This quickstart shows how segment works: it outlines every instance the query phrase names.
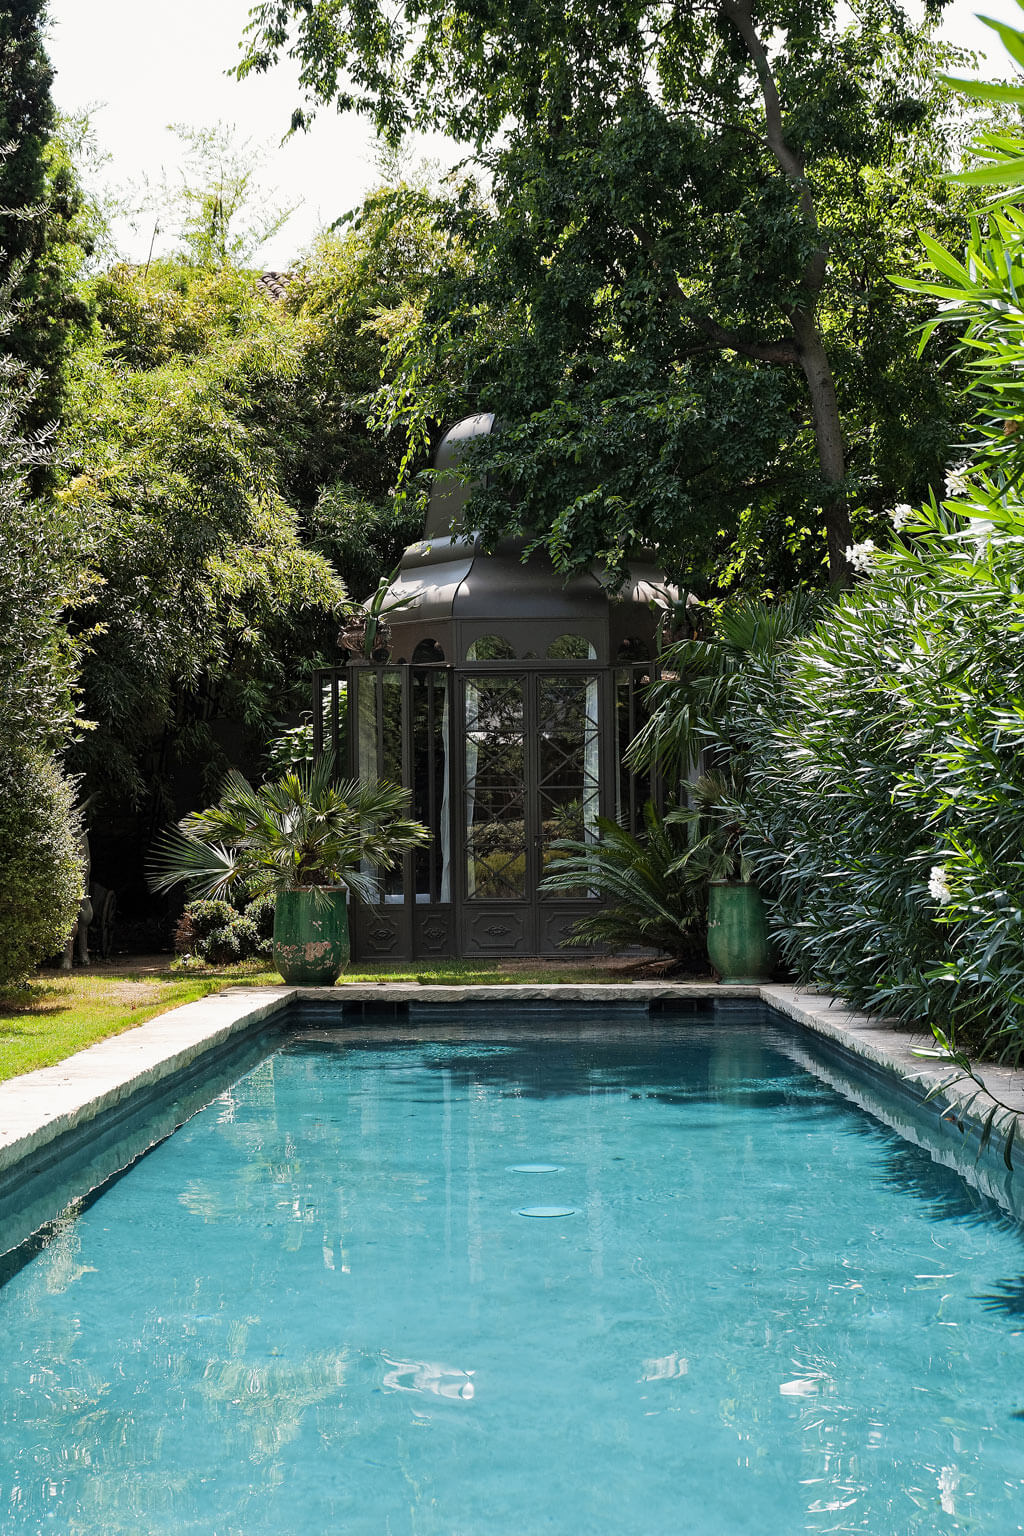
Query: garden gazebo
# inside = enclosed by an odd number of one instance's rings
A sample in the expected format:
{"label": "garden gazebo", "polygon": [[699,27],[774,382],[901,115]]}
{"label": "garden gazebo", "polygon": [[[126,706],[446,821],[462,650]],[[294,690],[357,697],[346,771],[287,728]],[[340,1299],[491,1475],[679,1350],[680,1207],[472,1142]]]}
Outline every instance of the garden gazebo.
{"label": "garden gazebo", "polygon": [[[433,831],[432,842],[384,879],[377,905],[358,907],[351,922],[353,953],[357,959],[555,954],[577,918],[593,910],[597,898],[590,892],[547,894],[538,890],[558,838],[592,839],[599,814],[635,826],[651,785],[634,780],[621,758],[641,719],[643,687],[652,677],[658,610],[665,602],[666,580],[652,565],[637,565],[621,588],[612,591],[597,565],[567,581],[536,551],[524,561],[522,543],[509,539],[486,553],[477,534],[465,529],[465,506],[472,488],[455,475],[436,476],[422,542],[407,548],[385,600],[390,631],[386,648],[315,675],[315,750],[333,749],[353,776],[384,776],[410,789],[414,814]],[[441,442],[435,466],[453,469],[468,440],[492,429],[494,417],[482,414],[457,423]]]}

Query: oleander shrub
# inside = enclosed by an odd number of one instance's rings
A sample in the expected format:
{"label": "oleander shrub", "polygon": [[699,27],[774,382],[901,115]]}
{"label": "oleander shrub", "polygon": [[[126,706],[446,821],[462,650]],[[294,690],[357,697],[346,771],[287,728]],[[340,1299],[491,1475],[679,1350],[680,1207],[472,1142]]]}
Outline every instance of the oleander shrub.
{"label": "oleander shrub", "polygon": [[734,700],[736,726],[750,742],[743,848],[770,902],[771,925],[781,950],[798,975],[861,1006],[922,1027],[933,1025],[1016,1057],[1024,1051],[1024,574],[1024,511],[1004,503],[985,522],[934,506],[916,515],[905,545],[876,558],[869,578],[824,616],[809,636],[793,643],[772,673],[751,668]]}
{"label": "oleander shrub", "polygon": [[82,867],[78,843],[79,817],[74,807],[75,787],[46,752],[23,745],[0,746],[0,985],[23,980],[39,963],[63,948],[77,917],[81,892]]}

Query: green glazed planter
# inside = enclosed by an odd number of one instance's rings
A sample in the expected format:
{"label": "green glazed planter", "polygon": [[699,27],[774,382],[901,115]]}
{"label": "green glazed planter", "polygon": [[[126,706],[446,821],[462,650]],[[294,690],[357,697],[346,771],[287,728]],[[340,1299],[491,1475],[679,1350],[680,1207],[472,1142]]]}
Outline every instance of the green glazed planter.
{"label": "green glazed planter", "polygon": [[773,963],[762,898],[755,885],[743,882],[713,881],[709,886],[708,925],[708,956],[722,983],[739,984],[756,984],[770,979]]}
{"label": "green glazed planter", "polygon": [[347,892],[341,888],[308,888],[279,893],[276,898],[273,934],[273,964],[287,984],[306,986],[332,986],[350,959],[347,901]]}

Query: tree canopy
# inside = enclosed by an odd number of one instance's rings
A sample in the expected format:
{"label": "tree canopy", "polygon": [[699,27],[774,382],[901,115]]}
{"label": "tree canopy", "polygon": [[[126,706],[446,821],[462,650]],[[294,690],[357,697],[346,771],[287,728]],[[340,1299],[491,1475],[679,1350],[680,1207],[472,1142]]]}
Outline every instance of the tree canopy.
{"label": "tree canopy", "polygon": [[789,576],[812,574],[825,552],[832,580],[844,578],[852,510],[869,518],[942,473],[955,411],[931,355],[918,360],[909,333],[924,314],[885,281],[917,223],[942,223],[949,194],[931,180],[953,135],[945,90],[929,76],[936,50],[898,7],[874,6],[844,20],[831,0],[781,0],[754,10],[748,0],[535,6],[440,0],[393,9],[325,0],[268,0],[254,8],[242,74],[266,69],[286,51],[298,58],[307,99],[293,119],[300,126],[319,102],[364,112],[392,139],[413,127],[442,129],[469,145],[487,177],[487,197],[465,192],[452,221],[475,261],[440,285],[411,351],[411,373],[422,379],[424,350],[467,358],[460,409],[495,409],[506,426],[477,451],[499,473],[476,503],[477,520],[493,533],[508,525],[511,490],[517,522],[567,565],[602,556],[614,569],[637,543],[654,544],[675,563],[728,566],[738,528],[754,523],[748,541],[789,549]]}

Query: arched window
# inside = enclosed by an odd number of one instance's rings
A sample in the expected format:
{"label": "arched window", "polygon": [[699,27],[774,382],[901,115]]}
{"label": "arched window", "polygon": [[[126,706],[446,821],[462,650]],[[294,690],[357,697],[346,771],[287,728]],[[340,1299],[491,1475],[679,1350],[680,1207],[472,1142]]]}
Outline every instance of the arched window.
{"label": "arched window", "polygon": [[423,639],[416,645],[412,658],[413,664],[441,663],[445,661],[445,652],[439,643],[432,639]]}
{"label": "arched window", "polygon": [[493,634],[489,634],[480,637],[471,643],[467,652],[467,661],[500,661],[517,659],[515,649],[508,640],[501,636]]}
{"label": "arched window", "polygon": [[547,658],[557,660],[596,660],[597,654],[595,647],[581,635],[566,633],[557,637],[547,648]]}

